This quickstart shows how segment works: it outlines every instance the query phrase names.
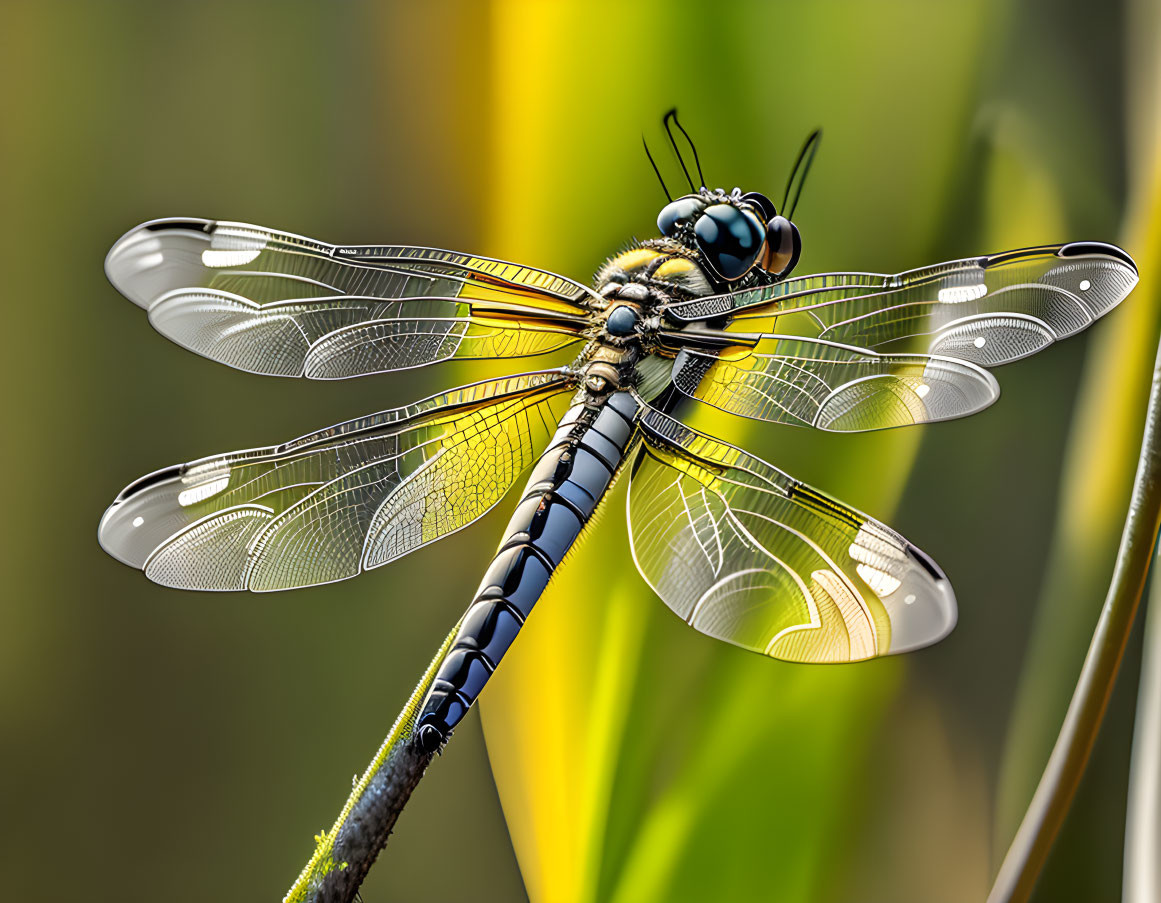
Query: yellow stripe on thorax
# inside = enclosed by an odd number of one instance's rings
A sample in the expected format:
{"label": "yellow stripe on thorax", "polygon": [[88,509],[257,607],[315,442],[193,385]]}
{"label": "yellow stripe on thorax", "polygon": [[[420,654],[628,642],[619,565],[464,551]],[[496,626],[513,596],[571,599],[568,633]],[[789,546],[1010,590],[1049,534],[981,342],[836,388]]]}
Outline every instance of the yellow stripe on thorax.
{"label": "yellow stripe on thorax", "polygon": [[674,278],[683,276],[695,269],[696,265],[690,259],[683,257],[671,257],[659,266],[657,270],[653,273],[654,278],[662,280],[670,280]]}
{"label": "yellow stripe on thorax", "polygon": [[614,257],[611,262],[615,266],[627,272],[642,268],[664,255],[659,251],[648,248],[635,248],[623,252]]}

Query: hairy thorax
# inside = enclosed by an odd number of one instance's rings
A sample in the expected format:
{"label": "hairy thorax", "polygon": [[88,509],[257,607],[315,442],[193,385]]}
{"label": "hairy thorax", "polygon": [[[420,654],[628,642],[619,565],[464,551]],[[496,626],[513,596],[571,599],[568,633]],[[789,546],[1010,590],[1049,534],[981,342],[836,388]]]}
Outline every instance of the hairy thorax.
{"label": "hairy thorax", "polygon": [[714,294],[722,290],[699,263],[696,252],[681,243],[668,239],[654,239],[635,244],[610,258],[596,273],[593,284],[603,304],[590,342],[577,362],[584,371],[588,388],[595,392],[634,385],[640,389],[652,381],[652,372],[663,368],[667,374],[672,362],[672,353],[667,353],[663,334],[674,327],[666,322],[661,312],[665,304]]}

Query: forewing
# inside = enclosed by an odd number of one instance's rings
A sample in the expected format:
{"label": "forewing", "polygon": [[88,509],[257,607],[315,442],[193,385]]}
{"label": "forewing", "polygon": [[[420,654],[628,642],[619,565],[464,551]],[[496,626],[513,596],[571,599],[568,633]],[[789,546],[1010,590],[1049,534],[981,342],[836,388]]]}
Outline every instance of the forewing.
{"label": "forewing", "polygon": [[1035,248],[945,263],[895,275],[835,273],[792,278],[772,285],[675,303],[666,309],[666,315],[678,323],[728,317],[731,332],[795,334],[881,351],[926,353],[952,357],[989,367],[1020,359],[1083,329],[1118,304],[1137,282],[1137,270],[1130,257],[1116,246],[1087,242]]}
{"label": "forewing", "polygon": [[106,551],[165,586],[205,590],[280,590],[341,580],[397,558],[464,527],[491,509],[542,449],[567,405],[574,384],[557,370],[474,384],[401,408],[350,421],[279,446],[221,455],[164,470],[135,482],[120,494],[102,518],[98,537]]}
{"label": "forewing", "polygon": [[152,324],[171,340],[204,356],[253,373],[331,379],[416,367],[452,358],[524,357],[556,351],[578,342],[587,323],[584,286],[545,271],[437,249],[395,246],[337,247],[303,237],[242,224],[199,220],[163,220],[141,225],[118,240],[106,258],[106,272],[116,288],[147,311]]}
{"label": "forewing", "polygon": [[799,662],[847,662],[916,649],[942,639],[956,624],[956,605],[949,582],[929,558],[888,527],[791,478],[765,462],[693,430],[652,408],[641,417],[643,442],[632,470],[628,506],[629,529],[635,561],[644,578],[670,608],[698,631],[772,657]]}
{"label": "forewing", "polygon": [[997,399],[1000,391],[992,375],[974,364],[953,358],[914,354],[881,354],[821,341],[773,336],[760,341],[752,348],[739,347],[716,354],[687,349],[679,353],[673,368],[673,382],[680,392],[727,412],[749,418],[843,432],[869,430],[957,418],[979,411]]}

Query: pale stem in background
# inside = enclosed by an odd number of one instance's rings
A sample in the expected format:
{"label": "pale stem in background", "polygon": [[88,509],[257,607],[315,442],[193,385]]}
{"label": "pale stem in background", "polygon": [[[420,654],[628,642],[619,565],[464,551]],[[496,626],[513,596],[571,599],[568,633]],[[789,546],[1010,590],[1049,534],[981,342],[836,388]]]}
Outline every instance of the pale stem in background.
{"label": "pale stem in background", "polygon": [[1017,903],[1028,900],[1077,789],[1100,726],[1144,588],[1161,517],[1161,347],[1154,368],[1141,450],[1128,512],[1108,593],[1071,701],[1056,742],[1031,803],[1005,857],[988,898],[988,903]]}
{"label": "pale stem in background", "polygon": [[1151,585],[1145,632],[1145,644],[1134,732],[1129,784],[1123,890],[1122,903],[1152,903],[1161,899],[1161,761],[1161,610],[1161,583],[1155,577]]}

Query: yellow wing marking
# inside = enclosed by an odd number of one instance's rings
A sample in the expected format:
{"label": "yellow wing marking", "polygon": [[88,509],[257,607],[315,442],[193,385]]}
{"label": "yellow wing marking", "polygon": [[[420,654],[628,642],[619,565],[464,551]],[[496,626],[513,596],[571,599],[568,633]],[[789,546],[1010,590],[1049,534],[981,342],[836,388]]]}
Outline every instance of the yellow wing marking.
{"label": "yellow wing marking", "polygon": [[530,290],[506,283],[498,282],[494,285],[486,284],[482,278],[464,283],[457,296],[458,298],[494,304],[511,309],[530,308],[575,317],[582,313],[577,306],[537,291]]}

